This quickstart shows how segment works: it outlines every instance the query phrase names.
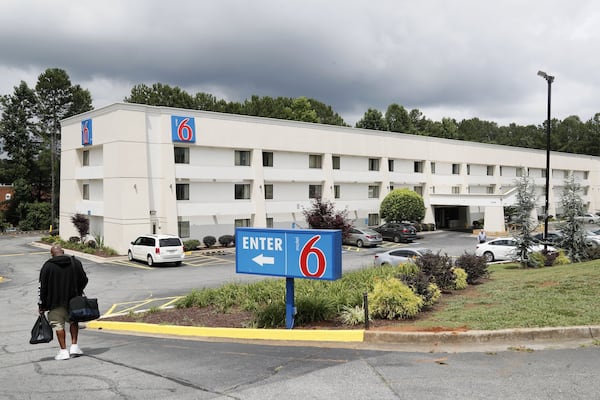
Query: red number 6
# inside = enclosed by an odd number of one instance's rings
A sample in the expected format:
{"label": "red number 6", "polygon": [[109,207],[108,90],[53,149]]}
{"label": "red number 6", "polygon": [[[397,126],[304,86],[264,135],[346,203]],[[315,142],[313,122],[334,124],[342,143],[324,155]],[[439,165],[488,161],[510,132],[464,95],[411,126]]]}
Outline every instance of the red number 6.
{"label": "red number 6", "polygon": [[[301,271],[304,276],[311,278],[319,278],[323,276],[325,272],[326,268],[326,259],[324,254],[322,250],[318,248],[313,246],[321,237],[320,235],[316,235],[309,240],[304,246],[301,251],[300,256],[299,262]],[[313,273],[309,270],[308,263],[311,254],[317,257],[317,267],[315,272]]]}
{"label": "red number 6", "polygon": [[177,129],[179,139],[183,141],[191,141],[193,133],[191,126],[188,123],[190,119],[188,118],[184,118],[179,124]]}

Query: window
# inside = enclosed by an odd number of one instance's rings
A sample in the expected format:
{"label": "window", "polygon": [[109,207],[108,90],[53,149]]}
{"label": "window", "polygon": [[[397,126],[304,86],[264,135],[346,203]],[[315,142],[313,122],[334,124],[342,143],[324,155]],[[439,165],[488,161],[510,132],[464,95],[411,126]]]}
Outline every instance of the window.
{"label": "window", "polygon": [[460,194],[460,186],[452,186],[452,194]]}
{"label": "window", "polygon": [[452,164],[452,173],[453,175],[457,175],[460,174],[460,164]]}
{"label": "window", "polygon": [[317,198],[321,198],[322,196],[322,185],[309,185],[309,198],[312,199]]}
{"label": "window", "polygon": [[188,164],[190,163],[189,152],[189,148],[187,147],[174,147],[174,162],[177,164]]}
{"label": "window", "polygon": [[250,219],[235,219],[234,221],[234,225],[236,228],[241,227],[250,227]]}
{"label": "window", "polygon": [[178,236],[181,238],[186,238],[190,237],[190,222],[188,221],[178,221]]}
{"label": "window", "polygon": [[422,173],[423,171],[423,161],[414,161],[414,172],[417,173]]}
{"label": "window", "polygon": [[89,189],[89,184],[83,184],[82,187],[82,198],[85,200],[89,200],[90,196]]}
{"label": "window", "polygon": [[431,162],[430,167],[431,165],[431,173],[434,174],[436,173],[435,162]]}
{"label": "window", "polygon": [[394,186],[392,183],[389,187],[389,190],[392,191],[394,190]]}
{"label": "window", "polygon": [[566,170],[564,170],[563,173],[563,178],[565,179],[569,178],[570,171]]}
{"label": "window", "polygon": [[486,191],[487,194],[494,194],[495,190],[495,186],[493,185],[489,186],[487,186]]}
{"label": "window", "polygon": [[413,191],[418,194],[422,196],[423,194],[423,187],[421,186],[414,186]]}
{"label": "window", "polygon": [[503,166],[500,166],[499,169],[499,175],[502,176],[503,176]]}
{"label": "window", "polygon": [[189,200],[189,184],[176,184],[176,200]]}
{"label": "window", "polygon": [[89,166],[89,150],[83,150],[82,159],[82,165],[85,166]]}
{"label": "window", "polygon": [[521,167],[519,167],[515,169],[515,176],[518,177],[523,177],[524,175],[524,169]]}
{"label": "window", "polygon": [[266,220],[266,227],[269,228],[273,228],[274,226],[274,221],[273,217],[267,217]]}
{"label": "window", "polygon": [[471,165],[469,164],[467,164],[467,175],[470,175],[471,173]]}
{"label": "window", "polygon": [[541,177],[545,178],[547,174],[546,169],[542,169],[541,172]]}
{"label": "window", "polygon": [[262,153],[262,157],[263,167],[273,167],[273,161],[274,155],[273,157],[273,152],[267,152],[263,151]]}
{"label": "window", "polygon": [[379,185],[370,185],[368,188],[368,198],[379,198]]}
{"label": "window", "polygon": [[394,170],[394,160],[392,159],[388,159],[388,170],[389,172],[393,172]]}
{"label": "window", "polygon": [[435,186],[431,186],[430,188],[430,192],[433,194],[435,194]]}
{"label": "window", "polygon": [[340,156],[332,156],[332,168],[335,169],[339,170],[340,168],[341,161]]}
{"label": "window", "polygon": [[487,168],[487,176],[493,176],[494,174],[494,166],[492,165],[488,165]]}
{"label": "window", "polygon": [[235,165],[238,166],[250,166],[250,151],[244,150],[236,150],[234,156],[235,160]]}
{"label": "window", "polygon": [[583,174],[583,179],[586,180],[587,180],[589,175],[589,171],[584,171]]}
{"label": "window", "polygon": [[314,155],[309,155],[309,168],[315,168],[319,169],[322,168],[322,155],[316,155],[312,154]]}
{"label": "window", "polygon": [[334,197],[335,199],[339,199],[340,197],[340,185],[334,185]]}
{"label": "window", "polygon": [[379,161],[381,160],[374,158],[369,158],[368,163],[368,167],[369,171],[379,171]]}
{"label": "window", "polygon": [[265,199],[273,199],[273,184],[265,184],[264,187],[264,195]]}
{"label": "window", "polygon": [[239,199],[250,199],[250,184],[235,184],[234,187],[234,197],[236,200]]}
{"label": "window", "polygon": [[378,226],[380,223],[379,214],[375,213],[373,214],[368,214],[368,225],[371,226]]}

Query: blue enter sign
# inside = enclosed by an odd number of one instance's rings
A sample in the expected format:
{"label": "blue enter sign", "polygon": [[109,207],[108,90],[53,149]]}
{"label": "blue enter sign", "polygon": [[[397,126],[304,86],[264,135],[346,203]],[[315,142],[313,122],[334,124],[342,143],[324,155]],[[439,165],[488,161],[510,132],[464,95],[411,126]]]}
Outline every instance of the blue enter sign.
{"label": "blue enter sign", "polygon": [[253,228],[236,228],[236,272],[241,273],[299,278],[334,280],[341,278],[341,230],[304,230],[292,229],[288,230]]}

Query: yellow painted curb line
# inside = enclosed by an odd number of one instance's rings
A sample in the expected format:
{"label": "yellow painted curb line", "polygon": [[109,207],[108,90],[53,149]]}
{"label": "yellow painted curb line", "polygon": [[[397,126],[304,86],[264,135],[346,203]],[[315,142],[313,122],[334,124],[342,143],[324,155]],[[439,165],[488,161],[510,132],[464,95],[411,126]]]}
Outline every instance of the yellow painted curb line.
{"label": "yellow painted curb line", "polygon": [[126,331],[153,334],[158,334],[180,336],[196,336],[218,338],[245,339],[280,340],[288,341],[292,340],[303,341],[355,342],[364,342],[364,330],[314,330],[262,329],[240,328],[223,328],[201,327],[168,325],[164,325],[96,320],[87,323],[87,328],[120,331]]}

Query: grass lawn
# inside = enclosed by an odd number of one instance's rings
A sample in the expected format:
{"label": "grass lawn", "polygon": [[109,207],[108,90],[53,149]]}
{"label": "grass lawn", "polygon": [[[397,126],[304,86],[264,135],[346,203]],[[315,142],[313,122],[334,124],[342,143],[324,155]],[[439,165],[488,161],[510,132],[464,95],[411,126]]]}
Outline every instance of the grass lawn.
{"label": "grass lawn", "polygon": [[421,315],[412,325],[423,327],[465,327],[470,329],[493,330],[507,328],[556,327],[561,326],[600,325],[600,309],[599,305],[600,283],[600,260],[590,262],[533,269],[521,269],[516,264],[495,265],[489,267],[491,277],[485,283],[473,286],[463,293],[459,292],[450,296],[444,295],[434,310]]}

